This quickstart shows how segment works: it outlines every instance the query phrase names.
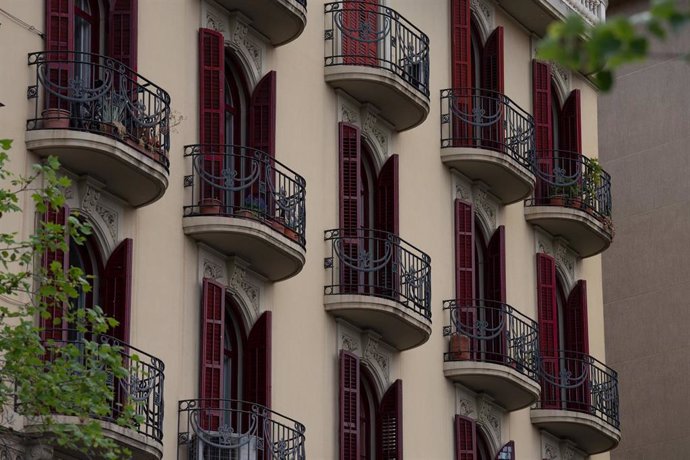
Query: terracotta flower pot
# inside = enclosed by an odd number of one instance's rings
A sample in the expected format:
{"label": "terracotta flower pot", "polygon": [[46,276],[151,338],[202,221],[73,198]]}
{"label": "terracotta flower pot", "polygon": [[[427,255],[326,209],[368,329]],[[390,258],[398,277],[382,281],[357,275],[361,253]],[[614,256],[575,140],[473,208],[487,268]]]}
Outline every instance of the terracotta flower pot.
{"label": "terracotta flower pot", "polygon": [[450,359],[455,361],[462,360],[470,360],[470,338],[466,336],[459,333],[454,333],[450,338],[450,343],[449,347],[450,355]]}
{"label": "terracotta flower pot", "polygon": [[70,119],[70,113],[68,110],[53,108],[44,110],[42,113],[43,123],[43,129],[63,129],[69,127]]}
{"label": "terracotta flower pot", "polygon": [[286,237],[294,241],[298,241],[299,239],[299,234],[293,229],[287,226],[284,227],[284,232],[283,232]]}
{"label": "terracotta flower pot", "polygon": [[271,220],[270,222],[270,226],[275,230],[280,233],[283,233],[285,229],[286,228],[284,224],[278,220]]}
{"label": "terracotta flower pot", "polygon": [[199,204],[199,208],[200,214],[209,215],[215,215],[220,214],[221,206],[221,200],[214,198],[204,198]]}

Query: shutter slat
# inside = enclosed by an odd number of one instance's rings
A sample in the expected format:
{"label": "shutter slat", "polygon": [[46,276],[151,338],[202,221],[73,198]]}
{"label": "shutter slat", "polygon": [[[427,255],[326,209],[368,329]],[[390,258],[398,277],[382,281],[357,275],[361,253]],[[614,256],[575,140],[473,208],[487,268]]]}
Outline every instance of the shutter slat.
{"label": "shutter slat", "polygon": [[[42,255],[42,266],[47,272],[47,277],[52,278],[50,267],[56,260],[62,267],[62,269],[65,274],[69,266],[69,230],[67,226],[70,213],[69,207],[66,204],[61,207],[56,209],[49,206],[41,217],[41,224],[52,224],[64,226],[64,234],[66,250],[57,249],[53,251],[47,249]],[[47,311],[50,315],[50,318],[46,318],[40,317],[41,340],[45,340],[52,339],[58,341],[63,341],[67,339],[67,324],[64,318],[65,310],[69,306],[58,302],[54,299],[47,298],[42,300],[45,302]],[[63,321],[54,321],[59,318]]]}
{"label": "shutter slat", "polygon": [[343,5],[343,29],[348,32],[342,34],[342,48],[343,64],[349,65],[378,66],[378,25],[380,18],[378,13],[379,7],[379,0],[359,0],[357,1],[345,1]]}
{"label": "shutter slat", "polygon": [[476,424],[474,420],[459,415],[455,415],[455,422],[456,454],[456,460],[478,460],[477,449],[477,433]]}
{"label": "shutter slat", "polygon": [[[542,173],[547,176],[552,174],[553,166],[553,136],[552,115],[551,76],[551,71],[550,64],[533,60],[533,110],[535,126],[535,139],[537,166]],[[546,198],[549,192],[548,187],[539,177],[535,187],[535,196],[538,201]]]}
{"label": "shutter slat", "polygon": [[220,399],[224,397],[222,393],[223,383],[223,363],[225,342],[224,338],[225,328],[225,287],[213,280],[204,277],[202,295],[201,335],[200,384],[200,398],[204,400],[201,418],[202,428],[209,430],[217,430],[221,422]]}
{"label": "shutter slat", "polygon": [[456,276],[456,298],[461,304],[468,305],[475,299],[474,286],[474,246],[473,204],[457,199],[455,201],[455,248],[456,252],[455,256]]}
{"label": "shutter slat", "polygon": [[138,17],[138,4],[137,0],[113,0],[111,4],[109,15],[108,48],[109,57],[116,59],[135,71],[137,68],[137,39]]}
{"label": "shutter slat", "polygon": [[74,50],[74,0],[45,0],[45,27],[46,33],[45,42],[46,50],[50,52],[46,72],[47,80],[53,88],[58,88],[58,93],[64,97],[59,98],[55,95],[45,92],[45,108],[58,108],[70,111],[70,103],[63,98],[68,96],[67,91],[70,77],[73,71],[69,52]]}
{"label": "shutter slat", "polygon": [[[580,171],[579,158],[578,154],[582,152],[581,124],[581,98],[580,91],[576,89],[572,91],[566,100],[560,112],[559,123],[559,156],[562,162],[561,166],[564,170],[567,177],[575,177]],[[583,184],[581,175],[576,177],[579,185]]]}
{"label": "shutter slat", "polygon": [[486,115],[490,117],[498,113],[502,114],[496,122],[482,128],[482,145],[490,149],[504,151],[504,128],[505,112],[502,103],[496,100],[496,96],[494,92],[503,94],[504,90],[504,32],[503,27],[499,26],[492,33],[487,40],[483,49],[481,67],[482,89],[492,91],[486,93],[486,97],[482,98]]}
{"label": "shutter slat", "polygon": [[255,88],[250,100],[249,113],[249,142],[251,147],[267,153],[273,158],[275,157],[275,138],[276,116],[276,87],[277,75],[275,71],[269,71],[259,82]]}
{"label": "shutter slat", "polygon": [[[554,379],[559,375],[559,355],[557,291],[557,286],[555,262],[551,256],[541,253],[537,253],[537,292],[539,327],[540,349],[543,360],[544,371]],[[547,408],[559,407],[560,398],[560,388],[543,379],[542,384],[542,407]]]}
{"label": "shutter slat", "polygon": [[376,442],[377,450],[377,459],[388,460],[403,460],[403,437],[402,389],[402,380],[398,379],[391,385],[382,398],[379,407],[377,422],[377,438]]}
{"label": "shutter slat", "polygon": [[495,330],[501,323],[505,328],[493,339],[486,341],[486,359],[492,362],[504,362],[506,355],[506,347],[507,347],[505,330],[507,322],[505,317],[506,287],[505,260],[505,228],[502,224],[495,231],[487,246],[485,265],[485,279],[484,283],[485,299],[488,306],[485,319],[489,324],[490,330]]}
{"label": "shutter slat", "polygon": [[[339,123],[339,153],[340,165],[339,170],[340,204],[339,210],[340,226],[343,230],[342,249],[345,257],[351,260],[357,260],[359,248],[361,241],[358,237],[358,230],[362,228],[363,218],[363,210],[361,204],[361,195],[363,187],[361,179],[361,153],[360,130],[357,126],[343,122]],[[364,288],[364,273],[341,263],[340,270],[340,279],[341,293],[356,292]]]}
{"label": "shutter slat", "polygon": [[271,350],[272,313],[268,310],[261,315],[252,328],[248,336],[244,356],[244,391],[246,400],[255,403],[271,408]]}
{"label": "shutter slat", "polygon": [[112,253],[106,264],[101,281],[101,301],[104,312],[107,316],[115,318],[119,323],[113,330],[112,335],[126,343],[129,341],[131,301],[132,274],[133,241],[130,237],[122,241]]}
{"label": "shutter slat", "polygon": [[[589,351],[588,336],[587,293],[586,280],[579,280],[569,295],[564,308],[564,356],[568,370],[575,379],[589,370],[585,362],[584,355],[588,355]],[[581,385],[567,390],[567,400],[569,408],[577,410],[587,410],[590,400],[589,386],[587,380]]]}
{"label": "shutter slat", "polygon": [[[395,235],[399,235],[399,158],[397,154],[392,154],[380,170],[377,180],[375,194],[375,228],[382,231],[389,232]],[[376,272],[379,294],[390,298],[396,296],[398,291],[398,274],[394,268],[399,262],[399,256],[396,250],[385,267]],[[390,251],[389,242],[385,239],[377,240],[376,259],[384,258],[387,251]],[[376,235],[382,238],[384,235]]]}
{"label": "shutter slat", "polygon": [[[451,0],[451,28],[452,38],[451,42],[452,84],[455,90],[463,89],[462,95],[455,98],[454,102],[459,113],[471,114],[473,102],[469,90],[472,86],[472,57],[470,0]],[[453,121],[452,128],[455,147],[468,146],[473,145],[473,127],[469,124],[462,121],[457,117],[452,117]]]}
{"label": "shutter slat", "polygon": [[360,416],[359,412],[360,408],[359,399],[360,399],[359,376],[359,358],[352,353],[341,349],[339,360],[340,369],[339,408],[340,412],[339,417],[339,430],[340,444],[339,446],[340,460],[360,460],[359,424]]}

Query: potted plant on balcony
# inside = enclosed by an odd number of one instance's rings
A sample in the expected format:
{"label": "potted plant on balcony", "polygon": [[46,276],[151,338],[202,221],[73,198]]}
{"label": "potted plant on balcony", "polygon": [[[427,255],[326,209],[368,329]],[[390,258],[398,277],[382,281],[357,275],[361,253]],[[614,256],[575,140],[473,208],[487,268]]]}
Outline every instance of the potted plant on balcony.
{"label": "potted plant on balcony", "polygon": [[240,217],[247,218],[256,220],[266,215],[267,207],[265,199],[257,195],[248,195],[245,199],[242,208],[236,213]]}
{"label": "potted plant on balcony", "polygon": [[220,199],[216,197],[206,197],[201,199],[199,203],[199,210],[200,214],[205,215],[219,215],[221,211],[222,203]]}
{"label": "potted plant on balcony", "polygon": [[[601,187],[602,181],[603,170],[597,158],[594,158],[589,160],[584,177],[584,190],[587,203],[595,203],[598,189]],[[591,205],[587,207],[587,211],[591,214],[596,214],[596,206]]]}
{"label": "potted plant on balcony", "polygon": [[68,110],[56,108],[49,108],[42,111],[43,129],[61,129],[68,128],[70,123],[70,113]]}
{"label": "potted plant on balcony", "polygon": [[289,212],[285,221],[284,232],[283,232],[286,237],[294,241],[299,241],[299,235],[296,230],[299,226],[299,220],[297,216],[302,214],[300,211],[293,208]]}
{"label": "potted plant on balcony", "polygon": [[569,195],[568,192],[567,187],[563,186],[554,185],[550,187],[550,192],[548,197],[547,204],[554,206],[564,206]]}
{"label": "potted plant on balcony", "polygon": [[117,135],[119,138],[123,138],[126,133],[126,129],[122,121],[124,119],[125,109],[125,105],[124,101],[118,101],[113,97],[105,97],[101,110],[101,122],[100,127],[101,131],[107,134]]}
{"label": "potted plant on balcony", "polygon": [[567,194],[570,206],[577,209],[581,209],[583,206],[583,202],[582,197],[583,193],[583,189],[579,183],[575,183],[567,187]]}

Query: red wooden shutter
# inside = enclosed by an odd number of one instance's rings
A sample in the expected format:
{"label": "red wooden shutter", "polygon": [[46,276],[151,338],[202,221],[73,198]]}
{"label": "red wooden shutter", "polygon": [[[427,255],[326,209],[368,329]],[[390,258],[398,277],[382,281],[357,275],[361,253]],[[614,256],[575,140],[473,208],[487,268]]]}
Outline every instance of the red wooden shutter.
{"label": "red wooden shutter", "polygon": [[261,315],[252,328],[248,336],[244,356],[244,391],[246,400],[252,402],[271,408],[271,372],[272,314],[269,310]]}
{"label": "red wooden shutter", "polygon": [[487,116],[492,117],[497,114],[502,114],[495,123],[482,128],[482,145],[493,150],[503,151],[504,145],[504,129],[505,113],[503,105],[497,98],[496,93],[504,94],[504,52],[503,27],[499,26],[492,33],[487,40],[483,49],[481,67],[482,89],[487,91],[482,99],[483,107]]}
{"label": "red wooden shutter", "polygon": [[504,330],[495,337],[487,342],[486,359],[493,362],[504,362],[506,355],[506,340],[505,329],[507,322],[505,316],[506,288],[505,259],[505,227],[502,225],[497,228],[489,242],[487,248],[485,266],[485,282],[484,291],[487,309],[485,319],[488,323],[491,330],[495,330],[500,324],[504,324]]}
{"label": "red wooden shutter", "polygon": [[[360,130],[357,126],[343,122],[339,123],[339,149],[340,163],[339,174],[340,196],[340,226],[342,230],[342,245],[343,255],[353,262],[357,260],[358,253],[362,238],[361,230],[363,221],[363,211],[360,199],[363,187],[361,179],[361,153]],[[340,268],[341,293],[356,292],[364,288],[364,273],[341,263]]]}
{"label": "red wooden shutter", "polygon": [[[582,152],[581,127],[581,98],[579,90],[573,90],[565,102],[560,112],[559,123],[559,157],[566,175],[573,177],[577,175],[580,170],[579,157],[578,153]],[[578,183],[581,183],[581,177],[578,177]]]}
{"label": "red wooden shutter", "polygon": [[343,25],[342,46],[343,64],[378,66],[378,41],[379,5],[378,0],[359,0],[357,1],[345,1],[343,8]]}
{"label": "red wooden shutter", "polygon": [[132,276],[132,263],[133,241],[130,237],[122,241],[112,253],[105,266],[101,282],[101,301],[104,312],[107,316],[115,318],[119,323],[113,330],[112,335],[126,343],[129,341]]}
{"label": "red wooden shutter", "polygon": [[360,416],[359,371],[359,358],[352,353],[341,349],[339,358],[340,364],[339,414],[340,422],[340,460],[360,460],[359,423]]}
{"label": "red wooden shutter", "polygon": [[[589,352],[588,341],[587,289],[585,280],[579,280],[569,295],[564,308],[564,355],[567,368],[570,372],[573,379],[577,379],[590,371],[586,358]],[[581,385],[567,390],[567,401],[569,409],[580,410],[587,410],[590,400],[589,379],[585,379]]]}
{"label": "red wooden shutter", "polygon": [[[455,92],[455,110],[469,116],[472,112],[472,97],[471,93],[472,81],[471,23],[470,0],[451,0],[451,28],[452,38],[451,42],[452,54],[452,85]],[[451,111],[453,134],[454,141],[453,146],[457,147],[473,145],[473,126],[453,116]]]}
{"label": "red wooden shutter", "polygon": [[[45,0],[45,9],[46,51],[53,51],[48,53],[47,79],[53,87],[62,88],[57,91],[64,96],[68,95],[66,89],[69,85],[69,79],[72,72],[72,65],[69,61],[73,61],[73,57],[69,52],[74,50],[74,0]],[[58,108],[70,111],[70,103],[63,98],[59,98],[46,92],[45,97],[45,108]]]}
{"label": "red wooden shutter", "polygon": [[504,445],[498,452],[496,456],[496,460],[515,460],[516,456],[515,451],[514,441],[510,441]]}
{"label": "red wooden shutter", "polygon": [[403,460],[403,432],[402,393],[402,380],[397,379],[389,388],[383,396],[379,406],[377,422],[377,438],[376,442],[377,450],[377,459],[386,460]]}
{"label": "red wooden shutter", "polygon": [[224,149],[216,146],[225,144],[225,104],[224,87],[225,83],[224,66],[224,39],[222,34],[213,30],[201,28],[199,32],[199,75],[200,89],[199,98],[200,108],[199,137],[204,157],[203,166],[204,174],[209,181],[200,183],[200,200],[209,204],[222,204],[224,200],[224,195],[221,188],[222,182],[222,172],[224,168]]}
{"label": "red wooden shutter", "polygon": [[473,207],[471,203],[456,199],[455,202],[455,238],[456,294],[456,298],[461,305],[471,305],[475,298],[474,285],[474,230]]}
{"label": "red wooden shutter", "polygon": [[456,460],[478,460],[477,449],[477,433],[476,424],[474,420],[459,415],[455,415],[456,456]]}
{"label": "red wooden shutter", "polygon": [[137,35],[138,13],[138,4],[137,0],[111,0],[108,27],[108,53],[109,57],[121,62],[136,72],[137,66]]}
{"label": "red wooden shutter", "polygon": [[255,88],[250,100],[249,113],[249,146],[262,151],[268,153],[271,157],[275,157],[276,102],[276,71],[269,71],[260,81]]}
{"label": "red wooden shutter", "polygon": [[[397,154],[392,154],[380,170],[377,180],[375,194],[375,229],[397,235],[399,234],[399,158]],[[388,297],[398,296],[398,275],[394,269],[399,260],[398,253],[394,251],[393,256],[385,267],[376,272],[379,294]],[[376,259],[384,257],[387,250],[391,250],[386,234],[376,232]]]}
{"label": "red wooden shutter", "polygon": [[[62,267],[64,272],[68,269],[69,263],[69,231],[67,225],[70,212],[69,208],[66,204],[61,207],[56,209],[51,207],[48,208],[41,217],[41,225],[46,224],[52,224],[64,226],[64,233],[66,250],[57,249],[53,251],[47,249],[42,256],[42,266],[47,272],[46,276],[52,278],[51,271],[51,265],[57,261]],[[55,299],[46,298],[42,300],[45,302],[47,311],[51,317],[46,319],[40,316],[39,322],[42,340],[52,339],[58,341],[63,341],[67,339],[67,329],[68,325],[64,319],[64,315],[67,305],[56,301]],[[61,319],[62,321],[55,321],[55,319]]]}
{"label": "red wooden shutter", "polygon": [[[535,137],[537,166],[543,175],[548,176],[552,174],[553,164],[553,136],[552,115],[551,82],[551,73],[550,64],[533,60],[533,108],[535,124]],[[543,201],[547,197],[549,192],[546,184],[538,176],[535,191],[535,197],[538,202]]]}
{"label": "red wooden shutter", "polygon": [[[558,325],[557,287],[555,261],[551,256],[541,253],[537,253],[537,289],[538,315],[540,342],[540,350],[543,361],[543,369],[553,380],[557,380],[559,375],[559,350]],[[558,387],[543,379],[542,384],[542,408],[554,408],[559,406],[560,396],[560,391]]]}
{"label": "red wooden shutter", "polygon": [[225,318],[225,287],[211,279],[203,278],[201,328],[200,395],[202,406],[201,424],[204,429],[217,430],[222,420],[222,415],[220,411],[220,400],[223,396],[223,373]]}

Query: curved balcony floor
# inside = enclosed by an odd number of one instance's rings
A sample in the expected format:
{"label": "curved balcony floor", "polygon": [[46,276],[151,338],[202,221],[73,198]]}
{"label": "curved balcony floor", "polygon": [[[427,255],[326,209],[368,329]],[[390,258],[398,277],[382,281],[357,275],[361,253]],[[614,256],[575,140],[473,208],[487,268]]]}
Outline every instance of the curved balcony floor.
{"label": "curved balcony floor", "polygon": [[533,206],[525,206],[525,217],[527,221],[542,228],[554,236],[560,236],[567,240],[569,244],[580,256],[584,258],[596,255],[604,251],[610,246],[613,237],[610,231],[598,217],[584,210],[570,207],[555,205],[537,205]]}
{"label": "curved balcony floor", "polygon": [[369,295],[351,294],[341,294],[337,295],[324,295],[324,301],[325,309],[335,316],[343,318],[354,325],[363,329],[371,329],[381,335],[384,341],[401,351],[417,347],[423,344],[429,339],[431,332],[431,320],[405,306],[399,302],[392,300]]}
{"label": "curved balcony floor", "polygon": [[567,438],[573,441],[583,450],[591,455],[608,451],[613,449],[618,445],[621,435],[620,430],[591,414],[577,411],[554,409],[531,409],[531,416],[532,424],[562,438]]}
{"label": "curved balcony floor", "polygon": [[68,129],[39,129],[26,131],[26,147],[41,157],[56,156],[63,167],[78,175],[87,175],[105,184],[106,190],[135,207],[141,207],[152,203],[161,198],[167,189],[169,172],[163,164],[146,154],[124,142],[104,135]]}
{"label": "curved balcony floor", "polygon": [[298,38],[306,27],[307,17],[306,0],[301,1],[297,0],[218,0],[219,4],[231,11],[239,11],[251,20],[251,26],[268,38],[272,45],[277,46],[285,44]]}
{"label": "curved balcony floor", "polygon": [[183,227],[185,234],[214,248],[227,255],[235,255],[248,262],[252,269],[272,281],[280,281],[297,275],[302,269],[305,263],[306,251],[299,243],[273,228],[267,224],[249,218],[231,217],[220,215],[196,215],[183,217]]}
{"label": "curved balcony floor", "polygon": [[460,383],[474,391],[486,393],[492,397],[495,402],[509,411],[517,410],[529,406],[538,400],[541,388],[539,383],[507,365],[467,360],[445,361],[443,367],[445,377],[454,382]]}
{"label": "curved balcony floor", "polygon": [[464,175],[473,180],[481,181],[489,187],[489,191],[501,200],[502,204],[511,204],[529,197],[533,192],[535,184],[535,178],[534,174],[510,156],[500,152],[476,147],[446,147],[441,150],[441,161],[450,168],[454,168]]}

